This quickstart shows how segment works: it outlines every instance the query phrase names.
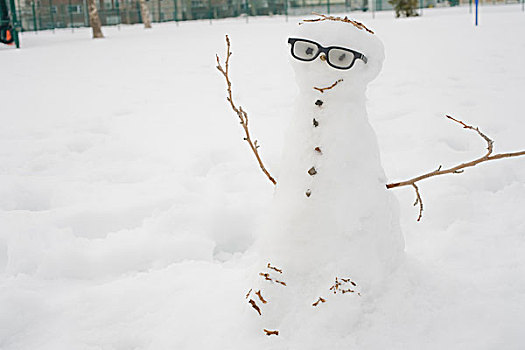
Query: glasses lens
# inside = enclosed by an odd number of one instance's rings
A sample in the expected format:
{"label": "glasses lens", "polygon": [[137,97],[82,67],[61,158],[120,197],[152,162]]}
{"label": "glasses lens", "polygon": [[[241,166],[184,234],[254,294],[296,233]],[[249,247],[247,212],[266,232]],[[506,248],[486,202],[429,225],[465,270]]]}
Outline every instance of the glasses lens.
{"label": "glasses lens", "polygon": [[313,60],[316,56],[318,54],[319,48],[315,44],[308,42],[299,40],[294,43],[293,48],[293,55],[299,59],[304,60]]}
{"label": "glasses lens", "polygon": [[354,61],[355,57],[353,53],[352,52],[340,49],[330,49],[328,53],[328,61],[334,66],[340,68],[349,68],[352,64]]}

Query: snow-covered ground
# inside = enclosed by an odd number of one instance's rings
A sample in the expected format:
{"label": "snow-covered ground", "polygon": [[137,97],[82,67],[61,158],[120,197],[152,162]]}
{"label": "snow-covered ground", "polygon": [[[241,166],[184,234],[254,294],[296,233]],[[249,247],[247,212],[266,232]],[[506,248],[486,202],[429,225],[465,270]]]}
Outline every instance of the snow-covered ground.
{"label": "snow-covered ground", "polygon": [[[261,151],[269,169],[278,176],[283,133],[297,92],[285,38],[301,18],[266,18],[234,19],[161,24],[146,32],[139,26],[103,28],[107,39],[91,41],[89,29],[22,34],[22,50],[0,46],[1,85],[0,130],[0,349],[10,349],[347,349],[523,349],[525,345],[525,158],[517,158],[478,165],[462,174],[430,179],[419,184],[426,210],[419,224],[411,188],[392,189],[399,199],[408,259],[385,286],[383,292],[344,339],[319,339],[308,344],[291,343],[286,336],[266,337],[247,322],[255,313],[244,301],[249,268],[255,258],[247,252],[271,202],[273,187],[259,170],[243,138],[238,121],[226,103],[224,81],[215,68],[215,53],[224,56],[224,33],[232,38],[231,72],[236,100],[249,111],[252,131],[262,144]],[[437,168],[473,159],[485,151],[484,140],[444,118],[446,113],[473,124],[494,139],[496,153],[525,149],[523,103],[525,87],[525,15],[517,5],[482,7],[477,29],[467,8],[425,10],[421,18],[395,20],[390,12],[351,15],[375,30],[385,44],[387,58],[382,72],[369,88],[368,113],[379,139],[384,167],[391,181],[403,180]]]}

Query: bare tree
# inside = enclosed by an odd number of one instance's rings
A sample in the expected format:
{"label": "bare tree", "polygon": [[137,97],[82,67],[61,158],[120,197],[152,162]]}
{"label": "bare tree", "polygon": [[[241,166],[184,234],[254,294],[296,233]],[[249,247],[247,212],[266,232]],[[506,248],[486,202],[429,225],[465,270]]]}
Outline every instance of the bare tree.
{"label": "bare tree", "polygon": [[152,28],[149,10],[148,8],[145,0],[139,0],[140,6],[141,16],[144,24],[144,28],[148,29],[151,28]]}
{"label": "bare tree", "polygon": [[104,38],[101,27],[101,22],[99,17],[97,8],[96,4],[96,0],[88,0],[88,4],[89,14],[90,24],[92,28],[92,34],[93,38]]}

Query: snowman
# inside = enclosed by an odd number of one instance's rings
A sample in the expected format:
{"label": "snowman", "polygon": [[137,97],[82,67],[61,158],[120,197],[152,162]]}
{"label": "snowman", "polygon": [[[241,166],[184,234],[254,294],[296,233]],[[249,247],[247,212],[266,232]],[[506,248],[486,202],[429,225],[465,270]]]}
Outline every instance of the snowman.
{"label": "snowman", "polygon": [[376,136],[367,118],[366,103],[366,87],[380,72],[384,58],[383,45],[374,33],[362,24],[345,18],[322,16],[318,19],[302,22],[295,33],[288,39],[291,63],[294,69],[299,90],[290,126],[285,138],[280,172],[268,224],[264,227],[254,247],[261,260],[253,274],[258,276],[246,298],[258,321],[257,325],[268,335],[293,335],[298,339],[310,339],[316,331],[322,339],[330,332],[347,334],[371,301],[385,289],[385,280],[399,264],[404,255],[404,241],[399,224],[397,202],[385,187],[386,179],[381,163]]}

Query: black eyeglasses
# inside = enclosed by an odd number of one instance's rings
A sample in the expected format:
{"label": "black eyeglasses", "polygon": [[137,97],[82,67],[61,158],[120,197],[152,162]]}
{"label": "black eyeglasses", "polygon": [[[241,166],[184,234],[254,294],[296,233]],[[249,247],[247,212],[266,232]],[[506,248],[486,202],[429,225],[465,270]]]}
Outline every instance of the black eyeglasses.
{"label": "black eyeglasses", "polygon": [[334,68],[343,70],[351,68],[354,64],[356,59],[361,59],[366,64],[368,59],[362,53],[346,48],[334,46],[324,47],[313,41],[305,39],[293,38],[289,38],[287,43],[291,44],[291,53],[294,58],[303,61],[314,61],[321,53],[325,54],[328,64]]}

